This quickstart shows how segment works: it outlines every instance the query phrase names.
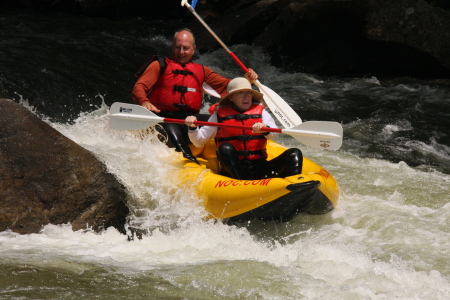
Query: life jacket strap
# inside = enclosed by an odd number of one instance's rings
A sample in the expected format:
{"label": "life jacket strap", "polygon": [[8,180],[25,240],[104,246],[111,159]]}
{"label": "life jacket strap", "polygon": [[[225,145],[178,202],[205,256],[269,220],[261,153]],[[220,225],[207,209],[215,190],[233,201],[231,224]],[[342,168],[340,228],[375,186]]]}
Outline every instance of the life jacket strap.
{"label": "life jacket strap", "polygon": [[187,105],[185,104],[173,104],[174,107],[177,108],[181,110],[185,110],[187,107]]}
{"label": "life jacket strap", "polygon": [[234,115],[230,115],[222,117],[221,120],[235,119],[240,120],[257,119],[262,118],[262,115],[260,114],[238,114]]}
{"label": "life jacket strap", "polygon": [[198,91],[194,88],[190,88],[185,86],[179,86],[175,85],[174,87],[174,91],[185,93],[186,92],[195,92]]}
{"label": "life jacket strap", "polygon": [[155,55],[147,59],[147,60],[135,74],[135,77],[138,78],[143,74],[148,67],[153,61],[158,60],[160,64],[160,76],[163,74],[166,68],[166,65],[165,60],[163,56]]}
{"label": "life jacket strap", "polygon": [[174,74],[178,74],[186,76],[187,75],[194,75],[194,73],[190,71],[184,70],[180,70],[176,69],[178,70],[173,70],[172,73]]}
{"label": "life jacket strap", "polygon": [[216,139],[220,142],[224,142],[232,140],[246,141],[253,140],[261,139],[265,139],[266,138],[262,135],[240,135],[236,136],[226,137]]}

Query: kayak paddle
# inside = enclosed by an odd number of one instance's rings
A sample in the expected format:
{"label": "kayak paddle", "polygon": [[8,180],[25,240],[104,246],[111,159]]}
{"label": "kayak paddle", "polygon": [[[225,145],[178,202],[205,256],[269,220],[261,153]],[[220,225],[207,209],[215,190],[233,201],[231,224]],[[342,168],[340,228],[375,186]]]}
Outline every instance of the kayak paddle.
{"label": "kayak paddle", "polygon": [[[292,128],[285,129],[275,128],[262,128],[263,131],[272,132],[276,132],[290,135],[304,145],[320,149],[337,150],[341,147],[343,131],[342,127],[338,122],[318,121],[309,121],[299,124]],[[110,123],[113,128],[125,130],[138,130],[147,128],[152,125],[163,122],[172,123],[185,124],[185,120],[160,117],[142,106],[132,104],[115,102],[111,105],[110,112]],[[193,124],[216,127],[226,127],[252,130],[252,126],[237,125],[209,122],[197,121]]]}
{"label": "kayak paddle", "polygon": [[[283,100],[280,96],[268,87],[260,83],[258,79],[253,83],[258,87],[260,91],[264,96],[264,100],[266,104],[282,125],[286,128],[292,128],[302,123],[302,121],[296,112],[292,109],[290,105]],[[203,25],[212,35],[218,42],[227,52],[232,59],[238,64],[245,73],[247,73],[248,69],[242,62],[221,40],[205,22],[196,12],[192,7],[186,0],[181,0],[181,6],[186,6]]]}

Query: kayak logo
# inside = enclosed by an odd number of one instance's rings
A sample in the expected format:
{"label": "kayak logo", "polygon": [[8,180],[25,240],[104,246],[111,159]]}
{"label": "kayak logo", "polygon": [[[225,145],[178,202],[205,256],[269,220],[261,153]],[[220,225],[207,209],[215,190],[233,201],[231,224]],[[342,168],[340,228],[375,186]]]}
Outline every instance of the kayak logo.
{"label": "kayak logo", "polygon": [[321,139],[320,143],[321,142],[320,146],[325,149],[328,149],[326,148],[330,147],[330,142],[329,140],[323,141]]}
{"label": "kayak logo", "polygon": [[291,126],[290,122],[286,119],[282,113],[282,112],[277,109],[275,109],[274,114],[279,117],[278,119],[283,122],[284,122],[287,127],[291,127]]}
{"label": "kayak logo", "polygon": [[268,185],[272,179],[273,178],[266,178],[268,179],[254,180],[219,180],[214,187],[214,188],[218,188],[232,186],[230,187],[237,186],[253,186],[257,185],[262,186],[268,186]]}
{"label": "kayak logo", "polygon": [[122,113],[130,113],[133,111],[131,110],[133,109],[129,108],[120,107],[120,111],[119,109],[120,113],[124,112]]}

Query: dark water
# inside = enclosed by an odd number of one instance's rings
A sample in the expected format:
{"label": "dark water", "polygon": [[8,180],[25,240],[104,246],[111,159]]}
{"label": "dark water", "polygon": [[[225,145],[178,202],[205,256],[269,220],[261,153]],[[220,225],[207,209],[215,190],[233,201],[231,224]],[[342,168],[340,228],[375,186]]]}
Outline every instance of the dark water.
{"label": "dark water", "polygon": [[[0,96],[17,100],[23,99],[35,108],[38,113],[58,122],[70,122],[82,112],[91,111],[101,103],[100,95],[108,106],[117,101],[124,102],[131,101],[130,92],[135,80],[133,74],[149,56],[155,53],[169,54],[171,37],[175,29],[183,26],[174,22],[169,23],[159,20],[146,20],[138,18],[122,19],[110,19],[54,14],[2,14],[0,18],[0,63]],[[443,80],[421,80],[410,78],[396,78],[385,80],[373,77],[363,78],[322,78],[313,74],[292,73],[288,74],[269,66],[267,57],[258,49],[240,45],[232,49],[247,65],[257,70],[263,83],[273,89],[289,102],[304,120],[330,120],[341,122],[345,128],[344,150],[360,156],[386,159],[393,162],[404,161],[412,166],[431,167],[449,174],[450,158],[449,152],[450,138],[450,82]],[[218,50],[212,55],[201,54],[196,57],[223,75],[232,77],[241,75],[239,69],[224,51]]]}
{"label": "dark water", "polygon": [[41,113],[55,120],[68,121],[78,116],[79,112],[92,109],[91,105],[97,95],[103,95],[108,104],[118,101],[129,101],[130,92],[135,80],[133,74],[147,58],[157,50],[167,52],[168,48],[165,40],[158,44],[158,39],[151,43],[148,36],[164,33],[164,22],[155,22],[162,30],[156,29],[152,23],[136,19],[109,20],[67,15],[1,15],[1,96],[18,99],[19,95],[30,102]]}
{"label": "dark water", "polygon": [[[0,233],[0,299],[450,299],[450,255],[449,248],[450,209],[448,188],[450,181],[450,88],[447,82],[406,78],[330,78],[301,73],[286,73],[269,65],[267,56],[258,48],[242,45],[231,46],[238,57],[259,73],[261,82],[274,90],[295,108],[303,121],[330,120],[342,123],[344,130],[344,145],[339,151],[333,152],[301,147],[304,154],[323,166],[335,176],[342,190],[338,205],[331,213],[320,216],[300,216],[285,224],[255,222],[240,228],[203,220],[204,210],[196,204],[200,201],[189,187],[176,185],[170,170],[176,167],[174,155],[164,145],[144,142],[127,132],[110,129],[107,110],[113,102],[131,102],[130,93],[135,80],[133,74],[151,54],[168,52],[173,31],[181,24],[135,18],[116,20],[63,15],[0,14],[0,97],[13,99],[30,109],[65,135],[92,152],[123,182],[135,200],[130,222],[153,231],[139,240],[129,242],[126,237],[113,229],[100,233],[85,231],[73,232],[70,225],[47,225],[39,234],[21,235],[6,231]],[[242,76],[241,71],[221,48],[211,53],[200,53],[195,59],[227,77]],[[280,142],[291,147],[296,142],[281,134]],[[216,100],[207,97],[205,108]]]}

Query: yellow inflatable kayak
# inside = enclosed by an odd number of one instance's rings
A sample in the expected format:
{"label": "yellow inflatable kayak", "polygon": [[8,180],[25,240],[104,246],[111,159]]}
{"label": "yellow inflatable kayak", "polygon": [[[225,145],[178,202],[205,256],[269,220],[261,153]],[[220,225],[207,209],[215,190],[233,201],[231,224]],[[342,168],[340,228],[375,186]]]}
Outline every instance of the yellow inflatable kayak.
{"label": "yellow inflatable kayak", "polygon": [[[209,218],[221,219],[228,224],[233,224],[257,219],[283,222],[288,221],[303,211],[312,214],[323,214],[332,210],[337,204],[339,193],[338,184],[330,173],[319,165],[304,157],[302,174],[283,178],[272,178],[257,180],[238,180],[218,174],[219,166],[216,156],[216,146],[212,140],[200,149],[190,145],[193,153],[197,158],[201,165],[196,164],[184,158],[184,166],[176,174],[183,184],[194,186],[198,194],[203,200],[204,206],[209,214]],[[269,140],[267,147],[269,160],[281,154],[286,148],[275,142]]]}
{"label": "yellow inflatable kayak", "polygon": [[[339,194],[339,187],[332,175],[319,165],[304,157],[302,174],[283,178],[271,178],[259,180],[236,180],[219,174],[219,165],[216,155],[216,147],[214,141],[210,141],[201,148],[190,147],[193,153],[201,164],[199,165],[187,159],[183,159],[184,166],[173,174],[185,185],[193,186],[203,201],[210,218],[221,219],[230,224],[248,221],[253,219],[287,221],[303,211],[312,214],[323,214],[328,212],[336,206]],[[289,134],[303,144],[320,149],[336,150],[341,147],[343,131],[342,127],[338,122],[308,121],[289,129],[267,128],[267,130]],[[163,118],[156,115],[142,106],[116,102],[110,108],[110,123],[113,128],[128,130],[137,130],[146,129],[152,124],[163,122],[184,124],[185,120]],[[269,160],[281,154],[286,148],[268,139],[267,151]],[[196,121],[196,125],[211,125],[220,127],[224,124]]]}

